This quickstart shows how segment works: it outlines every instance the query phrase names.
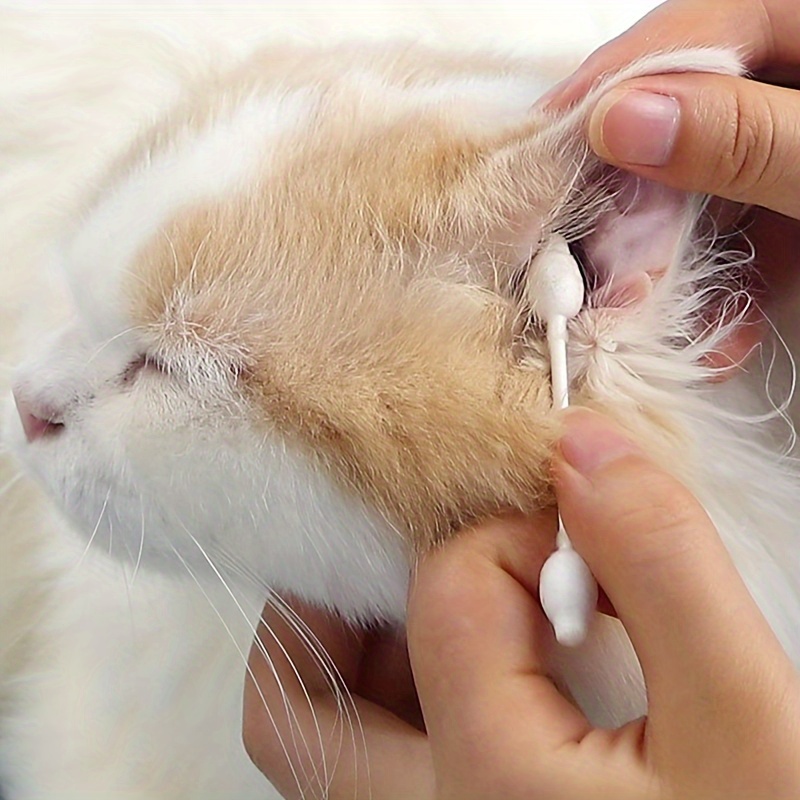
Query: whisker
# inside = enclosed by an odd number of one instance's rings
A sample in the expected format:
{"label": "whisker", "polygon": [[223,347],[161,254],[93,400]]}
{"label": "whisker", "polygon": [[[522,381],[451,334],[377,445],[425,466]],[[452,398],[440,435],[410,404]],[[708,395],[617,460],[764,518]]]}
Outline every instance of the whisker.
{"label": "whisker", "polygon": [[145,520],[144,511],[143,498],[140,494],[140,511],[141,515],[140,536],[139,546],[131,581],[131,587],[135,583],[141,564],[144,545],[145,529]]}
{"label": "whisker", "polygon": [[[353,720],[354,715],[358,727],[366,764],[368,786],[371,786],[368,747],[360,713],[353,697],[335,662],[314,632],[289,604],[273,589],[269,589],[267,603],[286,623],[299,640],[306,651],[318,665],[328,686],[336,701],[338,712],[350,730],[355,762],[354,766],[356,777],[358,769],[356,730]],[[256,587],[267,589],[248,567],[224,551],[219,554],[224,558],[230,568]],[[341,750],[341,742],[331,773],[335,773]],[[343,727],[339,735],[343,735]],[[255,614],[258,609],[252,609]]]}
{"label": "whisker", "polygon": [[[346,685],[334,662],[314,632],[307,624],[274,589],[269,589],[244,565],[236,561],[227,553],[221,551],[220,555],[224,557],[228,567],[255,586],[265,590],[268,595],[267,601],[277,613],[284,613],[295,619],[298,629],[294,631],[306,648],[307,652],[314,657],[322,661],[321,666],[325,679],[332,691],[337,691],[340,685]],[[252,608],[253,613],[257,613],[258,609]],[[288,624],[293,624],[291,620],[286,620]]]}
{"label": "whisker", "polygon": [[88,360],[89,365],[109,346],[114,342],[136,330],[137,330],[137,326],[132,326],[111,337],[101,344],[92,354]]}
{"label": "whisker", "polygon": [[777,360],[777,352],[773,351],[766,377],[766,391],[767,397],[775,412],[789,427],[790,435],[790,441],[786,447],[786,454],[792,453],[797,443],[798,435],[793,421],[789,413],[789,409],[794,398],[797,386],[797,367],[795,358],[784,337],[777,328],[767,314],[763,315],[782,349],[788,358],[790,369],[790,384],[783,401],[779,404],[773,399],[771,386],[775,364]]}
{"label": "whisker", "polygon": [[113,535],[113,521],[110,517],[108,522],[109,526],[109,531],[108,550],[108,554],[111,559],[112,555]]}
{"label": "whisker", "polygon": [[[213,561],[196,538],[183,524],[179,523],[181,527],[198,549],[238,609],[253,635],[254,642],[260,653],[268,663],[281,692],[297,756],[300,757],[299,750],[294,735],[295,725],[300,734],[300,737],[316,773],[316,769],[309,745],[304,735],[298,719],[291,707],[277,671],[274,667],[264,644],[260,641],[256,627],[251,623],[244,609]],[[311,712],[317,734],[321,752],[323,756],[323,771],[325,768],[324,745],[317,715],[310,696],[299,672],[283,646],[277,639],[268,624],[264,623],[266,629],[278,644],[292,671],[301,688],[302,692]],[[311,783],[304,766],[301,759],[301,769],[307,782]],[[313,776],[319,784],[318,775]]]}
{"label": "whisker", "polygon": [[189,272],[188,285],[191,290],[196,290],[196,279],[199,262],[199,257],[209,240],[213,232],[213,228],[210,228],[197,247],[193,256]]}
{"label": "whisker", "polygon": [[162,229],[160,231],[161,235],[165,238],[169,246],[172,255],[174,279],[177,283],[179,276],[179,262],[175,246],[167,231]]}
{"label": "whisker", "polygon": [[111,486],[108,491],[92,533],[84,550],[74,569],[78,570],[81,566],[85,558],[89,551],[96,536],[107,508],[111,492]]}
{"label": "whisker", "polygon": [[[345,693],[357,715],[357,708],[335,663],[313,631],[275,591],[253,576],[251,572],[231,558],[229,554],[222,551],[220,553],[229,568],[254,586],[264,590],[267,596],[266,602],[277,613],[299,640],[305,650],[318,665],[328,687],[336,700],[338,713],[342,714],[343,707],[351,730],[354,731],[348,708],[342,698]],[[261,614],[261,607],[257,608],[245,600],[248,609],[270,632],[274,636],[269,625]],[[283,649],[280,641],[276,643]],[[282,603],[286,608],[281,608]],[[340,687],[344,687],[344,693]]]}
{"label": "whisker", "polygon": [[12,489],[24,476],[24,472],[20,471],[4,484],[0,489],[0,497],[2,497]]}
{"label": "whisker", "polygon": [[[350,709],[352,707],[359,727],[366,754],[366,742],[359,712],[354,700],[335,663],[314,633],[301,617],[274,592],[268,598],[267,603],[285,622],[317,664],[335,700],[337,709],[337,723],[341,719],[336,754],[330,771],[331,781],[340,761],[343,749],[344,728],[346,724],[349,729],[354,755],[354,773],[357,784],[358,766],[356,734]],[[330,788],[330,783],[326,781],[326,793]],[[280,607],[283,602],[285,607]]]}
{"label": "whisker", "polygon": [[[320,747],[322,759],[322,780],[320,782],[319,771],[316,765],[312,760],[313,777],[323,790],[323,797],[329,792],[332,776],[328,772],[326,755],[321,728],[313,704],[311,697],[300,674],[283,644],[262,616],[260,620],[264,628],[278,647],[289,665],[293,675],[299,684],[305,700],[312,714],[312,718]],[[300,727],[301,734],[307,753],[311,756],[310,750]],[[267,647],[261,643],[260,650]],[[297,723],[299,729],[299,720],[294,716]]]}
{"label": "whisker", "polygon": [[[192,580],[206,600],[228,635],[243,663],[246,671],[258,693],[265,711],[276,734],[282,751],[286,759],[298,790],[303,794],[302,785],[271,710],[250,666],[247,657],[239,645],[230,627],[194,572],[183,557],[171,543],[170,548],[184,567]],[[275,667],[267,652],[262,653],[272,674],[280,687],[280,680]]]}

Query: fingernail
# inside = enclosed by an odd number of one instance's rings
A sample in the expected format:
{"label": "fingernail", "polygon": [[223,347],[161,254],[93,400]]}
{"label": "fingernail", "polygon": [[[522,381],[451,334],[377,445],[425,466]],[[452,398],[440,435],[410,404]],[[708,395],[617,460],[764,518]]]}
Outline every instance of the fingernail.
{"label": "fingernail", "polygon": [[641,90],[612,90],[599,101],[592,118],[592,128],[599,122],[600,139],[606,155],[618,162],[642,166],[663,166],[668,163],[674,147],[680,123],[680,105],[674,97]]}
{"label": "fingernail", "polygon": [[576,409],[564,415],[566,432],[559,441],[560,452],[565,461],[581,474],[588,476],[610,463],[628,455],[641,453],[641,449],[617,429],[613,422],[600,414],[583,409]]}

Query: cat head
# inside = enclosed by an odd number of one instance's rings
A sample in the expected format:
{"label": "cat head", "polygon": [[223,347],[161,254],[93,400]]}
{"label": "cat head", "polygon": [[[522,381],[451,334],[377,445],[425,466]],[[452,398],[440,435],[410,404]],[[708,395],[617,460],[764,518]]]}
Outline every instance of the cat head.
{"label": "cat head", "polygon": [[[20,369],[14,389],[18,413],[9,423],[15,449],[86,535],[124,561],[201,572],[224,570],[328,605],[354,617],[400,617],[412,554],[482,516],[511,508],[529,511],[549,501],[548,458],[558,426],[552,413],[542,334],[532,320],[523,289],[531,258],[555,231],[574,241],[591,289],[587,307],[573,325],[573,373],[581,399],[613,411],[656,451],[669,452],[680,438],[678,419],[663,402],[701,377],[702,348],[693,344],[700,309],[692,228],[699,208],[696,200],[616,174],[593,160],[581,135],[592,97],[559,119],[530,109],[545,88],[529,65],[478,58],[462,60],[408,48],[383,51],[275,52],[257,57],[236,73],[198,91],[113,166],[56,256],[70,287],[72,321]],[[610,80],[667,69],[737,70],[730,57],[714,50],[652,57]]]}

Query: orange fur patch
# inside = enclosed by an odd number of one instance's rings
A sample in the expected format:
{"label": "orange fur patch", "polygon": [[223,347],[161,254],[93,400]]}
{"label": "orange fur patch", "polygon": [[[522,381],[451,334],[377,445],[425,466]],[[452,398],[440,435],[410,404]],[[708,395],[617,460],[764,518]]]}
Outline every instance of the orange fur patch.
{"label": "orange fur patch", "polygon": [[[272,73],[258,59],[233,81],[239,98],[258,85],[261,67],[267,84],[297,86],[308,80],[321,95],[308,131],[267,143],[269,161],[246,190],[215,203],[182,210],[137,260],[133,317],[161,343],[180,337],[234,355],[243,389],[262,429],[276,431],[302,447],[348,489],[367,499],[422,547],[481,517],[507,509],[531,511],[549,502],[549,458],[555,432],[546,373],[520,364],[514,347],[521,331],[520,307],[510,293],[519,220],[546,222],[548,213],[567,193],[563,155],[529,145],[540,124],[522,117],[515,129],[486,138],[484,123],[471,126],[469,114],[456,106],[419,105],[413,95],[384,102],[379,82],[396,86],[458,75],[451,60],[429,61],[424,71],[404,51],[384,59],[383,70],[351,84],[327,82],[322,62],[299,65],[287,52],[271,61]],[[206,110],[172,124],[208,123],[224,104],[212,96],[200,104]],[[461,60],[458,68],[473,75],[477,65]],[[492,61],[492,75],[503,75],[506,67]]]}

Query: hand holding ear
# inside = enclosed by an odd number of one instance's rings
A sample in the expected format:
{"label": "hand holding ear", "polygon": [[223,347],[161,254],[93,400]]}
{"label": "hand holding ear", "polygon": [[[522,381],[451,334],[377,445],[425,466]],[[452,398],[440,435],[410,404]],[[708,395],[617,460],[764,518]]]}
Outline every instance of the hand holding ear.
{"label": "hand holding ear", "polygon": [[[743,229],[754,250],[757,282],[751,287],[768,308],[771,301],[795,303],[800,291],[800,279],[794,266],[800,247],[800,89],[800,4],[793,0],[672,0],[663,4],[623,35],[599,49],[571,76],[539,102],[552,110],[565,109],[584,96],[598,79],[649,53],[695,46],[736,47],[752,77],[740,78],[706,74],[676,74],[639,78],[620,84],[601,97],[590,119],[588,133],[591,146],[602,159],[627,171],[677,189],[702,192],[726,199],[715,204],[719,230]],[[721,349],[714,365],[736,367],[751,353],[765,332],[761,310],[753,307],[749,324],[741,327]],[[740,203],[754,206],[742,221]],[[736,371],[719,374],[730,378]]]}
{"label": "hand holding ear", "polygon": [[597,77],[649,52],[701,45],[736,48],[757,78],[783,84],[775,86],[752,79],[697,74],[654,76],[632,80],[617,86],[600,99],[591,118],[589,130],[590,143],[600,157],[626,170],[680,189],[703,192],[743,203],[754,204],[800,219],[800,160],[795,156],[800,142],[800,93],[791,87],[800,87],[800,7],[792,0],[674,0],[659,7],[623,36],[598,50],[549,99],[549,108],[565,107],[587,92]]}

